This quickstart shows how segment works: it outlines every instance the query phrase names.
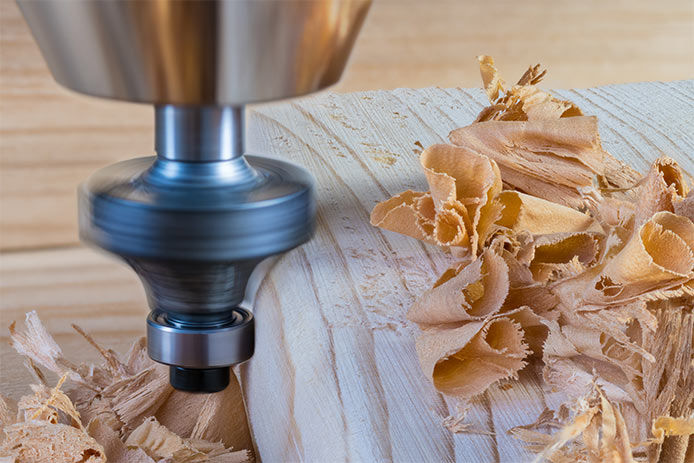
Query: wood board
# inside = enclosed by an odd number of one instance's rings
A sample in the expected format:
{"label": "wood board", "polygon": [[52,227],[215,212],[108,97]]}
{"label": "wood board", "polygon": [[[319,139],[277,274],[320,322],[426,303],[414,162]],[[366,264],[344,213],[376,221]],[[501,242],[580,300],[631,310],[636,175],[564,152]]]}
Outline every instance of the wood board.
{"label": "wood board", "polygon": [[[440,396],[420,372],[414,349],[415,328],[403,317],[411,302],[429,286],[450,259],[438,249],[399,235],[375,229],[367,221],[374,203],[406,189],[427,188],[417,160],[422,146],[445,140],[450,130],[469,123],[486,101],[480,90],[430,88],[418,90],[403,89],[342,95],[327,94],[295,102],[259,107],[249,115],[249,152],[280,156],[306,166],[317,178],[319,224],[315,239],[280,259],[260,289],[256,305],[257,347],[253,360],[240,369],[249,419],[260,456],[265,461],[510,461],[528,461],[532,457],[504,432],[510,427],[533,421],[546,405],[555,406],[562,397],[543,391],[534,371],[523,374],[520,383],[496,385],[474,402],[470,417],[481,434],[451,434],[440,422],[455,410],[455,403]],[[2,392],[15,396],[25,392],[29,377],[7,346],[7,324],[35,308],[71,358],[93,361],[97,358],[69,328],[70,323],[80,324],[102,342],[123,351],[135,337],[144,333],[145,299],[135,275],[108,258],[83,248],[5,253],[0,262],[0,310],[2,342]],[[555,92],[578,103],[587,114],[598,114],[604,148],[642,172],[660,153],[672,156],[687,170],[694,173],[694,81],[666,83],[645,83]]]}
{"label": "wood board", "polygon": [[[446,140],[450,130],[469,124],[487,101],[480,90],[430,88],[418,90],[403,89],[342,95],[328,95],[258,110],[250,115],[251,152],[279,154],[310,169],[317,178],[319,228],[313,240],[280,260],[261,289],[257,303],[257,353],[242,375],[251,426],[262,458],[267,461],[524,461],[532,458],[505,432],[512,426],[533,422],[548,402],[555,405],[558,398],[544,393],[532,373],[510,388],[494,386],[474,404],[470,418],[485,435],[452,434],[440,424],[456,407],[437,393],[419,369],[413,341],[415,329],[403,316],[415,297],[427,289],[450,260],[443,252],[410,238],[371,227],[368,218],[373,205],[407,189],[427,190],[418,159],[421,147]],[[599,115],[603,145],[608,151],[642,171],[660,154],[669,154],[691,173],[694,166],[692,138],[694,81],[671,84],[652,83],[558,92],[560,96],[573,100],[588,114]]]}

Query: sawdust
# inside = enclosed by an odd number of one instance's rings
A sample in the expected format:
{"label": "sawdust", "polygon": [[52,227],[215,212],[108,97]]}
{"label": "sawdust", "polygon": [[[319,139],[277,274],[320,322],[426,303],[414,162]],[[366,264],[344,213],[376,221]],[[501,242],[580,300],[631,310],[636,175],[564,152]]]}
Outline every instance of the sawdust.
{"label": "sawdust", "polygon": [[373,160],[383,164],[387,166],[391,166],[395,164],[397,162],[397,158],[393,155],[387,154],[388,155],[374,156],[372,158]]}
{"label": "sawdust", "polygon": [[[545,74],[538,65],[530,68],[516,85],[507,90],[490,57],[479,57],[483,84],[491,103],[470,126],[452,130],[449,143],[426,147],[419,158],[430,189],[422,192],[407,191],[376,205],[371,216],[371,224],[437,245],[458,259],[412,306],[407,316],[422,329],[416,343],[422,369],[441,393],[466,401],[496,383],[508,384],[529,363],[542,361],[545,385],[565,392],[573,403],[571,420],[566,408],[556,413],[546,410],[537,423],[511,430],[543,459],[554,461],[683,461],[694,456],[694,199],[687,178],[674,160],[664,157],[656,160],[643,178],[602,150],[596,117],[585,116],[575,104],[553,97],[535,86]],[[463,415],[447,418],[444,425],[456,433],[468,430]],[[544,433],[535,430],[536,425],[556,432]]]}
{"label": "sawdust", "polygon": [[[13,406],[0,399],[0,422],[3,434],[0,444],[0,458],[16,463],[106,462],[119,463],[189,463],[198,462],[239,463],[252,460],[247,450],[234,451],[231,446],[250,448],[251,442],[247,439],[245,415],[237,382],[220,393],[204,395],[191,394],[173,390],[169,384],[167,367],[155,363],[147,356],[144,339],[137,340],[125,357],[102,347],[79,327],[74,327],[105,359],[101,365],[77,365],[65,359],[61,349],[44,327],[34,311],[26,315],[25,326],[19,330],[13,322],[10,328],[12,347],[29,358],[29,366],[41,381],[45,377],[37,365],[62,376],[57,385],[49,389],[46,384],[32,385],[33,395],[22,396],[13,415]],[[66,380],[73,384],[66,394],[61,389]]]}

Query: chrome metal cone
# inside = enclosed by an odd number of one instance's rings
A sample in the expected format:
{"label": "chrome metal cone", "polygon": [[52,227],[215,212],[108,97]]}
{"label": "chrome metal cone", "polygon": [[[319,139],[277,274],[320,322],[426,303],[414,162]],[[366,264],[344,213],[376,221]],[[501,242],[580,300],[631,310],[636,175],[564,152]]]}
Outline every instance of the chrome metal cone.
{"label": "chrome metal cone", "polygon": [[18,0],[19,5],[56,80],[72,90],[96,96],[157,104],[236,105],[303,95],[332,85],[339,79],[359,30],[372,0]]}

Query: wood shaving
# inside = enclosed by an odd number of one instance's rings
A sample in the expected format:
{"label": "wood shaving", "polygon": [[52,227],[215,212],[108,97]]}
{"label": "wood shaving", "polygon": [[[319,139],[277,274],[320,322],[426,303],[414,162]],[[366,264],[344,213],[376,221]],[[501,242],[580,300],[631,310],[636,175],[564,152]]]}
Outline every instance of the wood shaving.
{"label": "wood shaving", "polygon": [[517,316],[520,309],[505,316],[491,317],[483,321],[473,321],[449,327],[445,325],[423,329],[423,333],[417,340],[416,347],[424,373],[431,378],[437,389],[444,393],[463,399],[482,393],[490,385],[499,380],[514,377],[525,365],[529,349],[524,340],[524,333]]}
{"label": "wood shaving", "polygon": [[[38,365],[62,376],[56,387],[49,388],[43,384],[32,386],[34,394],[22,397],[17,405],[16,419],[12,419],[10,403],[0,399],[0,417],[4,438],[0,446],[0,455],[15,463],[30,462],[104,462],[123,463],[191,463],[196,462],[235,463],[253,461],[248,450],[237,451],[232,448],[252,448],[244,408],[238,383],[234,381],[222,392],[204,395],[175,391],[169,384],[167,367],[153,362],[147,355],[144,339],[138,340],[125,357],[102,347],[79,327],[73,327],[104,357],[101,365],[77,365],[66,360],[60,348],[44,327],[34,311],[26,315],[24,329],[17,329],[15,322],[10,327],[12,344],[16,351],[28,357],[30,369],[35,370],[40,378],[45,378]],[[63,394],[61,387],[66,380],[73,382],[73,387]]]}
{"label": "wood shaving", "polygon": [[601,226],[589,215],[559,204],[515,191],[502,191],[501,175],[495,161],[483,155],[472,153],[454,145],[432,145],[422,152],[420,160],[430,187],[430,192],[405,192],[375,206],[371,214],[371,223],[382,228],[411,236],[448,249],[460,258],[475,259],[497,234],[522,231],[537,234],[564,232],[595,231],[602,232]]}
{"label": "wood shaving", "polygon": [[618,407],[609,401],[599,386],[593,384],[593,390],[589,395],[577,401],[574,407],[572,418],[562,423],[547,420],[547,415],[544,422],[539,422],[543,417],[539,418],[534,428],[540,428],[549,424],[561,427],[552,435],[535,430],[529,426],[514,427],[509,431],[513,436],[526,443],[529,448],[539,451],[535,461],[568,462],[623,463],[633,462],[632,447],[624,419]]}
{"label": "wood shaving", "polygon": [[636,211],[635,218],[636,226],[640,226],[656,213],[662,211],[675,212],[675,205],[681,203],[689,193],[689,188],[682,172],[676,162],[670,158],[662,157],[655,161],[639,187],[638,200],[639,207]]}
{"label": "wood shaving", "polygon": [[694,190],[690,191],[686,197],[680,201],[675,202],[673,205],[674,212],[678,215],[686,217],[693,221],[694,221]]}
{"label": "wood shaving", "polygon": [[480,112],[475,122],[481,122],[490,120],[517,121],[551,119],[579,116],[583,114],[579,108],[572,102],[558,99],[539,89],[534,85],[541,81],[546,73],[539,64],[528,69],[514,86],[507,90],[504,89],[504,83],[499,75],[492,57],[484,55],[478,57],[483,84],[491,105]]}
{"label": "wood shaving", "polygon": [[472,431],[472,424],[467,422],[466,423],[467,416],[471,408],[471,403],[464,401],[458,401],[455,405],[455,412],[443,419],[442,425],[448,429],[453,433],[466,433]]}
{"label": "wood shaving", "polygon": [[491,121],[477,123],[450,131],[449,140],[465,152],[484,156],[497,163],[505,185],[540,198],[577,208],[586,205],[586,195],[599,196],[593,178],[606,174],[603,159],[607,156],[600,143],[597,118],[592,115],[560,119],[547,119],[523,121]]}
{"label": "wood shaving", "polygon": [[469,255],[475,258],[478,249],[485,241],[492,231],[491,226],[499,217],[502,207],[496,199],[502,188],[501,179],[496,163],[483,156],[468,156],[459,148],[449,145],[433,145],[422,152],[420,160],[431,190],[426,193],[408,191],[376,206],[371,215],[371,222],[383,228],[412,236],[434,244],[449,248],[461,256]]}
{"label": "wood shaving", "polygon": [[155,461],[163,458],[172,463],[190,463],[210,461],[217,462],[241,463],[247,461],[247,455],[243,452],[236,452],[224,448],[223,444],[194,439],[183,439],[163,426],[153,417],[149,417],[131,433],[125,443],[127,449],[141,449]]}
{"label": "wood shaving", "polygon": [[0,444],[0,456],[16,463],[58,463],[63,462],[106,463],[105,449],[85,431],[78,413],[70,400],[60,389],[68,374],[65,374],[54,388],[49,390],[43,386],[34,387],[34,396],[25,396],[20,401],[16,420],[11,424],[6,417],[3,421],[3,438]]}
{"label": "wood shaving", "polygon": [[491,250],[486,252],[478,259],[469,265],[452,268],[446,271],[433,288],[422,295],[413,305],[408,314],[409,320],[422,324],[438,324],[451,323],[483,318],[499,312],[509,290],[508,268],[503,258]]}
{"label": "wood shaving", "polygon": [[572,102],[558,99],[536,87],[547,72],[538,65],[530,67],[514,86],[507,91],[494,65],[494,60],[488,56],[479,56],[480,68],[484,87],[491,104],[480,112],[474,124],[453,130],[449,136],[451,143],[484,155],[497,162],[505,185],[532,195],[574,207],[582,207],[594,197],[600,197],[594,187],[596,182],[600,189],[627,189],[633,186],[640,176],[630,167],[611,156],[601,148],[596,117],[583,117],[582,111]]}
{"label": "wood shaving", "polygon": [[[375,206],[370,220],[374,225],[437,245],[452,254],[454,262],[412,306],[407,317],[422,329],[415,345],[423,371],[440,392],[464,401],[483,392],[492,384],[515,376],[530,362],[543,361],[543,382],[574,400],[572,421],[564,411],[545,410],[536,423],[516,428],[511,432],[538,453],[538,458],[553,461],[694,461],[694,195],[686,179],[690,178],[670,157],[658,157],[643,178],[601,148],[597,118],[584,115],[573,103],[552,97],[535,86],[545,74],[538,65],[530,68],[516,85],[507,90],[490,56],[479,58],[484,89],[491,102],[471,125],[451,131],[449,144],[437,144],[423,150],[420,160],[430,191],[405,192]],[[451,416],[443,424],[459,433],[468,429],[462,418]],[[556,430],[554,434],[539,432],[538,428]]]}
{"label": "wood shaving", "polygon": [[10,400],[0,395],[0,427],[4,427],[10,425],[15,423],[16,410],[15,412],[16,407]]}

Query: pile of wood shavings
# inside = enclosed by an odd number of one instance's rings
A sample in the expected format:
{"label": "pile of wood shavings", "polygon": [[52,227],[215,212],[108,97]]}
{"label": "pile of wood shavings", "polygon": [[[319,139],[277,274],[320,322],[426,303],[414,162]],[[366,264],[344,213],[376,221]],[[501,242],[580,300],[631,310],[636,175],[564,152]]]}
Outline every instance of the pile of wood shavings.
{"label": "pile of wood shavings", "polygon": [[[3,434],[0,438],[0,462],[23,463],[103,462],[118,463],[240,463],[252,460],[247,450],[234,451],[231,447],[251,448],[240,391],[236,382],[219,394],[197,395],[173,390],[168,381],[168,368],[152,361],[146,354],[144,339],[138,340],[123,359],[113,351],[102,348],[80,328],[74,327],[105,358],[102,365],[75,365],[64,357],[60,348],[41,323],[35,311],[26,315],[25,328],[17,331],[14,322],[10,328],[13,348],[28,358],[28,364],[41,384],[32,386],[34,394],[23,396],[16,405],[0,396],[0,424]],[[37,365],[62,376],[56,387],[49,389],[44,375]],[[75,386],[64,394],[60,388],[67,379]]]}
{"label": "pile of wood shavings", "polygon": [[[544,75],[539,66],[531,67],[514,87],[506,89],[490,56],[479,57],[484,88],[491,102],[471,125],[451,131],[448,144],[433,145],[422,152],[420,161],[430,188],[427,192],[407,191],[376,205],[371,216],[372,224],[448,249],[457,260],[412,307],[407,316],[423,329],[416,343],[422,369],[439,391],[466,401],[501,379],[514,378],[529,363],[542,361],[544,383],[579,399],[575,422],[556,437],[533,442],[550,446],[539,455],[562,462],[561,448],[583,434],[582,451],[572,451],[568,461],[630,461],[634,458],[665,461],[694,460],[694,243],[694,195],[677,163],[666,156],[657,159],[643,178],[601,148],[597,117],[585,116],[575,104],[555,98],[534,86]],[[594,441],[598,426],[602,440]]]}
{"label": "pile of wood shavings", "polygon": [[[570,411],[564,404],[557,413],[545,408],[534,424],[512,428],[509,432],[515,437],[525,442],[528,449],[538,453],[537,461],[545,458],[556,463],[571,463],[580,461],[601,462],[629,462],[648,457],[647,447],[659,446],[663,451],[657,456],[660,461],[692,461],[694,455],[688,448],[689,436],[694,433],[694,420],[685,418],[660,417],[653,422],[652,429],[653,438],[646,442],[633,444],[630,439],[625,420],[618,406],[608,400],[603,390],[594,382],[590,393],[585,397],[578,399]],[[552,434],[540,430],[559,427],[559,431]]]}

